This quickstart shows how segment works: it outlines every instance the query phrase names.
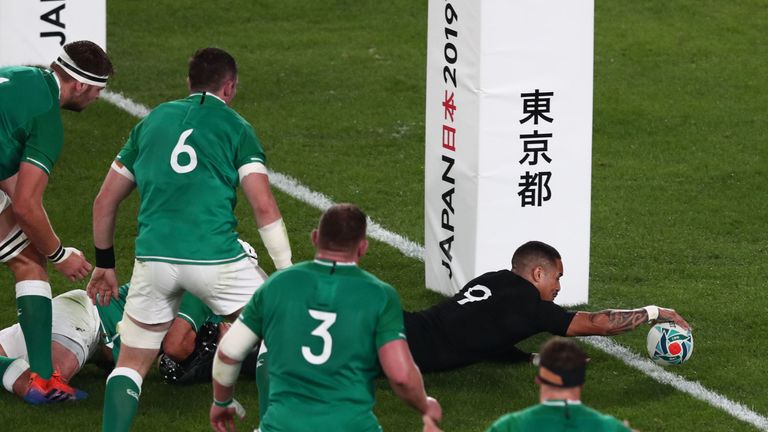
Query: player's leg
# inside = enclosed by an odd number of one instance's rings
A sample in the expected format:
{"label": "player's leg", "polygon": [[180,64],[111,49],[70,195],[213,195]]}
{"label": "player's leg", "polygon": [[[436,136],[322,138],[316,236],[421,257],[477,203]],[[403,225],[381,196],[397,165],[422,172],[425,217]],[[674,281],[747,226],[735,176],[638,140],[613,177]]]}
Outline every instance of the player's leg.
{"label": "player's leg", "polygon": [[148,325],[131,318],[126,311],[119,327],[122,343],[117,365],[107,379],[104,404],[102,428],[103,432],[110,432],[129,431],[138,408],[143,380],[158,354],[164,334],[170,326],[170,321],[164,323]]}
{"label": "player's leg", "polygon": [[[18,325],[10,327],[0,331],[0,378],[6,390],[15,394],[29,403],[36,404],[48,403],[52,400],[60,399],[69,400],[69,395],[55,389],[45,388],[38,388],[26,360],[27,356],[23,333]],[[85,362],[85,356],[79,353],[84,350],[75,342],[70,340],[63,344],[55,340],[52,344],[53,361],[57,371],[62,373],[55,372],[53,376],[58,376],[64,383],[68,382],[79,370]],[[61,335],[54,334],[54,338]],[[79,398],[85,397],[82,393]]]}
{"label": "player's leg", "polygon": [[16,300],[19,323],[24,333],[32,371],[44,379],[49,379],[53,371],[51,359],[51,290],[46,269],[46,259],[34,247],[29,247],[29,240],[17,224],[10,205],[10,200],[5,193],[0,192],[0,248],[0,261],[4,262],[14,274],[16,282]]}
{"label": "player's leg", "polygon": [[105,392],[102,427],[103,432],[117,432],[130,430],[138,408],[143,379],[156,358],[165,335],[177,311],[180,298],[180,291],[176,283],[178,266],[165,263],[136,261],[123,316],[118,328],[121,339],[121,348],[116,367],[108,377]]}
{"label": "player's leg", "polygon": [[164,354],[176,362],[182,362],[188,358],[195,350],[197,329],[185,319],[176,316],[173,322],[163,341],[162,347]]}
{"label": "player's leg", "polygon": [[214,314],[225,317],[231,321],[236,319],[242,309],[248,302],[256,291],[263,283],[267,277],[266,273],[255,264],[255,260],[247,258],[235,262],[221,265],[199,266],[190,266],[190,272],[180,282],[185,289],[207,304]]}
{"label": "player's leg", "polygon": [[[101,323],[98,312],[85,291],[80,289],[75,289],[56,296],[52,302],[53,309],[52,320],[52,355],[54,370],[52,381],[59,381],[60,387],[67,386],[72,377],[76,374],[95,351],[100,341]],[[75,389],[77,399],[81,399],[88,395]]]}
{"label": "player's leg", "polygon": [[27,391],[30,377],[29,365],[24,357],[16,357],[20,351],[26,354],[23,342],[23,336],[18,324],[0,331],[0,376],[3,386],[6,390],[23,398]]}

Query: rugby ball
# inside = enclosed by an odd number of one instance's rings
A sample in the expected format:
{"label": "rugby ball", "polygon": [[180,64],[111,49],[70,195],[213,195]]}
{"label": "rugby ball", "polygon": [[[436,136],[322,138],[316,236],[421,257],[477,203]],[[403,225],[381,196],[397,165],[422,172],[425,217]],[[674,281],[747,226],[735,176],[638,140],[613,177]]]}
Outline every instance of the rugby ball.
{"label": "rugby ball", "polygon": [[649,356],[655,363],[666,366],[682,364],[691,357],[693,350],[693,338],[690,330],[685,330],[671,322],[657,323],[652,327],[647,336],[647,348]]}

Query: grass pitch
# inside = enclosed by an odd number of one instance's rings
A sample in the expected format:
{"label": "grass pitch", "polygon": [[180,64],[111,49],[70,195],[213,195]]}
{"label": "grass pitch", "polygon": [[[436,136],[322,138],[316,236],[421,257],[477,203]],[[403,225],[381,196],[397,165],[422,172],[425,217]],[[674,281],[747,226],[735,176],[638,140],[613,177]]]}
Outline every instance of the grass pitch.
{"label": "grass pitch", "polygon": [[[766,327],[766,302],[762,297],[767,273],[766,200],[761,198],[766,180],[766,127],[768,48],[764,37],[768,11],[763,1],[596,2],[591,285],[589,310],[627,308],[653,304],[677,308],[694,327],[695,349],[691,362],[672,371],[768,416],[761,334]],[[380,224],[417,242],[423,242],[423,159],[426,2],[391,1],[277,2],[233,0],[209,3],[182,1],[108,3],[108,48],[118,72],[109,87],[147,106],[185,96],[186,60],[196,48],[212,44],[229,50],[239,61],[241,86],[233,107],[251,121],[265,145],[270,167],[337,201],[357,202]],[[106,102],[98,102],[82,114],[65,113],[66,145],[46,195],[46,207],[57,231],[66,244],[91,252],[90,207],[103,177],[136,119]],[[748,431],[756,429],[722,411],[658,383],[587,345],[592,360],[583,401],[600,410],[630,421],[643,431]],[[533,367],[485,364],[425,377],[427,388],[444,406],[446,431],[481,431],[502,414],[536,402]],[[97,430],[100,421],[105,373],[89,365],[74,381],[92,396],[82,403],[38,408],[27,406],[5,393],[0,396],[0,423],[15,430]],[[167,387],[152,373],[145,382],[135,430],[206,431],[211,386]],[[423,265],[376,241],[362,265],[397,287],[408,310],[425,307],[441,298],[423,289]],[[312,257],[308,234],[320,212],[280,193],[276,194],[289,230],[296,260]],[[379,382],[377,414],[386,431],[420,431],[420,417],[396,399],[384,381]],[[136,197],[122,206],[116,242],[120,279],[128,280],[132,264]],[[242,379],[236,392],[250,413],[241,430],[257,426],[257,400],[254,382]],[[0,308],[0,326],[14,323],[13,283],[8,271],[1,273],[6,290]],[[247,208],[240,205],[241,231],[266,256]],[[639,353],[644,349],[644,329],[615,339]],[[86,285],[73,284],[54,274],[51,282],[56,293]],[[523,345],[532,351],[544,338],[536,338]]]}

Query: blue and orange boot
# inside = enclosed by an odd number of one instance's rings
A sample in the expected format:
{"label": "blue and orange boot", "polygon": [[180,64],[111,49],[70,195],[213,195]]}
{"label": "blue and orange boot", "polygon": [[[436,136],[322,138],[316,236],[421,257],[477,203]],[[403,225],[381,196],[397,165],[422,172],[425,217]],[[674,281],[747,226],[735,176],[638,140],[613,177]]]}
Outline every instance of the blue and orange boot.
{"label": "blue and orange boot", "polygon": [[67,401],[73,401],[85,399],[88,396],[86,392],[74,388],[65,383],[58,371],[54,371],[50,379],[46,380],[42,378],[36,373],[30,374],[30,381],[28,390],[23,399],[27,403],[37,405]]}

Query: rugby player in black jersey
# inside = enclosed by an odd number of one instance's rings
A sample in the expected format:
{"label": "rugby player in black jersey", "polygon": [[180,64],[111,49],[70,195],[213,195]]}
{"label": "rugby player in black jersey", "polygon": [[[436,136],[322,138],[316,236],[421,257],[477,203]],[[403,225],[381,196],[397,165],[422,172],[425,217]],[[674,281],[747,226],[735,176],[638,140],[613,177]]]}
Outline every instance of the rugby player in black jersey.
{"label": "rugby player in black jersey", "polygon": [[553,302],[561,288],[560,279],[563,275],[562,257],[554,247],[538,241],[530,241],[519,247],[512,256],[512,269],[486,273],[470,281],[456,295],[422,311],[403,313],[408,342],[415,361],[422,372],[445,371],[484,361],[520,362],[533,360],[534,356],[517,348],[518,343],[539,333],[545,332],[561,336],[615,335],[630,331],[647,322],[673,322],[688,330],[691,326],[673,309],[650,306],[629,310],[608,309],[597,312],[568,311]]}

